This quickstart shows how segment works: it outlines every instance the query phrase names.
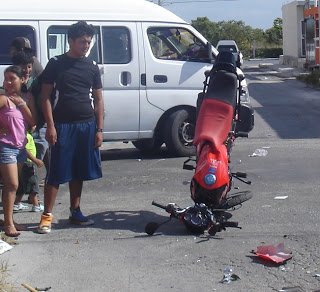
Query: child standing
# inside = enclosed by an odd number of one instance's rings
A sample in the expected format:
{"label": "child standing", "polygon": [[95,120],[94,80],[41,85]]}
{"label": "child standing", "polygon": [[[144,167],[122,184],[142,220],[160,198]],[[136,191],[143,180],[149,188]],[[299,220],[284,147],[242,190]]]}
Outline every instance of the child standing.
{"label": "child standing", "polygon": [[29,126],[34,126],[35,122],[29,109],[22,97],[21,89],[24,79],[22,69],[17,66],[9,66],[4,73],[4,84],[5,94],[0,94],[0,124],[9,130],[0,137],[0,171],[3,181],[2,198],[4,217],[4,224],[5,234],[8,236],[15,237],[20,235],[15,226],[13,219],[13,207],[17,189],[18,187],[18,162],[21,166],[27,157],[25,148],[26,140],[26,131]]}
{"label": "child standing", "polygon": [[33,206],[31,210],[33,212],[39,212],[44,210],[44,206],[38,203],[39,185],[37,171],[37,167],[42,167],[44,163],[39,159],[36,158],[36,148],[35,143],[32,136],[28,130],[27,135],[27,139],[28,141],[25,147],[28,159],[24,163],[21,171],[19,175],[19,184],[13,209],[14,211],[25,210],[29,209],[28,206],[21,203],[22,198],[24,194],[29,194],[29,199]]}
{"label": "child standing", "polygon": [[[26,210],[30,208],[26,205],[21,203],[21,200],[24,194],[29,194],[29,200],[33,204],[32,211],[43,211],[43,206],[38,203],[38,199],[37,194],[39,193],[38,172],[37,166],[39,169],[45,164],[41,160],[36,157],[37,153],[35,142],[32,136],[34,131],[38,130],[33,128],[27,133],[27,139],[26,150],[28,158],[28,161],[24,163],[22,170],[19,174],[19,185],[14,206],[14,211]],[[18,66],[21,68],[24,75],[24,84],[29,92],[35,78],[30,76],[32,71],[33,65],[33,60],[32,55],[24,51],[19,51],[13,55],[12,60],[13,64]],[[38,114],[38,109],[36,105],[35,96],[28,92],[24,99],[31,111],[34,120],[37,120]]]}

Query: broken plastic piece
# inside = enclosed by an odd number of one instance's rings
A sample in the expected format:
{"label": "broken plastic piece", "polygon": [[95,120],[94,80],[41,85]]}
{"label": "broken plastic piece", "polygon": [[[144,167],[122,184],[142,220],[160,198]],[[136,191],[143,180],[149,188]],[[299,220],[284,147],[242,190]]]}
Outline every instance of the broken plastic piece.
{"label": "broken plastic piece", "polygon": [[36,287],[35,289],[40,292],[41,290],[41,292],[48,291],[52,288],[51,287],[39,288]]}
{"label": "broken plastic piece", "polygon": [[238,275],[234,274],[232,274],[232,268],[226,268],[224,271],[224,276],[222,280],[221,279],[220,283],[228,283],[228,284],[232,282],[230,281],[235,281],[240,279],[240,277]]}
{"label": "broken plastic piece", "polygon": [[291,251],[285,249],[284,245],[285,244],[281,243],[277,246],[271,245],[258,246],[256,252],[254,252],[256,255],[262,258],[270,260],[278,264],[286,261],[292,258]]}
{"label": "broken plastic piece", "polygon": [[273,199],[280,200],[284,200],[288,198],[288,196],[286,195],[282,196],[277,196]]}
{"label": "broken plastic piece", "polygon": [[300,289],[302,288],[297,286],[295,287],[285,287],[278,291],[281,292],[304,292],[304,290]]}
{"label": "broken plastic piece", "polygon": [[262,157],[267,155],[268,154],[268,150],[264,149],[256,149],[253,154],[249,155],[251,157],[256,157],[254,156]]}

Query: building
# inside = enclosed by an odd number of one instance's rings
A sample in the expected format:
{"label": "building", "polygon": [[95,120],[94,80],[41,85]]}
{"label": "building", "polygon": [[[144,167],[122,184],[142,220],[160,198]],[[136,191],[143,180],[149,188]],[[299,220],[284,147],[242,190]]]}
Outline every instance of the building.
{"label": "building", "polygon": [[306,67],[313,68],[319,66],[319,4],[319,0],[312,1],[310,0],[297,0],[284,4],[282,7],[283,31],[283,56],[281,56],[281,63],[297,67]]}
{"label": "building", "polygon": [[[320,7],[317,2],[314,6],[309,3],[306,3],[304,11],[305,31],[305,45],[306,65],[308,68],[312,68],[319,67],[320,60],[319,55],[319,11]],[[308,2],[310,1],[305,1]]]}

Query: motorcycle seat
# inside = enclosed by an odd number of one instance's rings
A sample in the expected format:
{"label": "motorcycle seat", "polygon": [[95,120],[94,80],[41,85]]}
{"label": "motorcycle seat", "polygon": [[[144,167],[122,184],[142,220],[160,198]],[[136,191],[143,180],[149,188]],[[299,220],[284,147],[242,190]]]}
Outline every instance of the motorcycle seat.
{"label": "motorcycle seat", "polygon": [[234,111],[233,106],[225,102],[219,100],[213,99],[205,99],[202,104],[197,118],[195,130],[194,145],[198,145],[201,141],[205,140],[210,142],[217,150],[223,144],[226,139],[231,127]]}

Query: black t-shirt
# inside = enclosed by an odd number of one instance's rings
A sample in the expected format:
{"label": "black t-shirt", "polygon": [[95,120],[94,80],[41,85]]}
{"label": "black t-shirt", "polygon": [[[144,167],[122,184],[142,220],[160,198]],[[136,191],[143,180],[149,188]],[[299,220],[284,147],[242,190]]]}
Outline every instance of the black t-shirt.
{"label": "black t-shirt", "polygon": [[45,69],[42,74],[42,83],[50,84],[54,85],[54,91],[52,95],[52,99],[53,117],[55,122],[64,123],[74,123],[90,121],[95,118],[92,103],[93,102],[92,89],[98,89],[102,88],[101,78],[98,66],[85,57],[83,58],[76,59],[68,57],[67,53],[50,59]]}

